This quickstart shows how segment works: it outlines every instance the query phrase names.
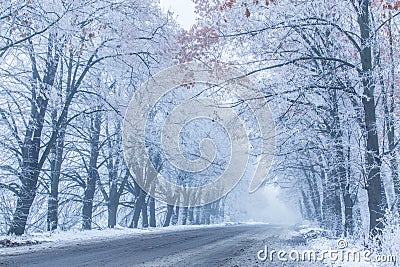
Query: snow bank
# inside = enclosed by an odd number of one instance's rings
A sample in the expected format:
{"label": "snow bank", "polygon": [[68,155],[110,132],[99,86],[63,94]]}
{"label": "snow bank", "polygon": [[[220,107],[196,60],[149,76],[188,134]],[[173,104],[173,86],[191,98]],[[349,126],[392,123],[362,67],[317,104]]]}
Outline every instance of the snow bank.
{"label": "snow bank", "polygon": [[100,242],[104,240],[126,238],[159,233],[189,230],[199,228],[206,228],[223,227],[227,225],[231,225],[236,223],[222,223],[224,224],[207,225],[173,226],[156,228],[140,229],[117,227],[113,229],[89,230],[78,230],[60,231],[37,233],[28,234],[21,236],[0,236],[0,255],[21,254],[29,252],[38,251],[49,248],[61,247],[79,244],[85,244],[93,242]]}

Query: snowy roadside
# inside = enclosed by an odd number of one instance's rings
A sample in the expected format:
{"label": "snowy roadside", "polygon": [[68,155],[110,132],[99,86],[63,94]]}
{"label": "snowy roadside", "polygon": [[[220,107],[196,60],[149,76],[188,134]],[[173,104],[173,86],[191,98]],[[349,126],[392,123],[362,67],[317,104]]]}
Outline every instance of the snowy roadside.
{"label": "snowy roadside", "polygon": [[[329,232],[316,227],[305,225],[294,227],[271,225],[267,227],[260,227],[260,223],[226,223],[214,225],[186,226],[172,226],[164,228],[140,229],[123,228],[83,231],[77,230],[73,231],[35,234],[18,237],[12,237],[4,236],[0,237],[0,241],[7,239],[11,242],[15,242],[16,247],[0,247],[0,256],[20,255],[35,252],[52,251],[56,249],[62,249],[65,255],[77,255],[72,249],[88,245],[93,248],[97,244],[107,241],[114,241],[131,239],[148,240],[140,245],[145,249],[136,251],[149,261],[134,266],[189,266],[195,262],[204,262],[204,254],[216,266],[246,267],[267,266],[335,266],[339,267],[400,266],[393,262],[388,263],[376,262],[376,256],[389,255],[386,247],[379,253],[372,251],[370,257],[371,261],[366,263],[364,253],[366,249],[360,240],[344,239],[339,239],[332,237]],[[179,236],[179,239],[171,239],[172,244],[158,246],[158,237],[167,238],[171,236]],[[335,260],[331,260],[331,254],[326,254],[323,261],[319,260],[323,251],[336,251],[333,257],[339,257]],[[158,248],[151,260],[145,252],[147,247]],[[201,234],[191,232],[191,230],[202,229],[206,231],[207,227],[212,235],[205,234],[200,238]],[[352,252],[350,260],[341,260],[345,252]],[[240,225],[248,226],[248,231],[238,231]],[[278,254],[281,250],[285,252],[284,260],[279,259]],[[178,245],[185,243],[185,249],[171,248]],[[361,260],[353,260],[353,255],[359,255]],[[211,240],[216,233],[220,236],[215,241]],[[218,228],[222,229],[216,232],[211,228]],[[298,260],[293,260],[296,256]]]}
{"label": "snowy roadside", "polygon": [[[297,226],[296,229],[289,230],[277,239],[264,238],[259,238],[249,247],[243,249],[241,254],[233,258],[226,260],[225,265],[235,267],[244,266],[243,263],[247,263],[246,266],[308,266],[355,267],[370,267],[393,266],[400,266],[398,259],[398,255],[391,253],[398,248],[389,250],[384,248],[381,252],[366,249],[360,240],[347,240],[344,238],[336,238],[331,236],[329,232],[317,227],[310,227],[306,226]],[[286,254],[281,254],[281,259],[279,259],[279,254],[281,250]],[[325,252],[323,260],[321,255]],[[256,257],[256,261],[252,260]]]}
{"label": "snowy roadside", "polygon": [[120,227],[112,229],[107,228],[100,230],[81,230],[59,231],[28,234],[20,236],[0,236],[0,256],[15,255],[39,251],[46,249],[59,248],[75,245],[81,245],[108,240],[112,240],[124,238],[135,237],[146,235],[159,234],[177,231],[182,231],[203,228],[207,228],[224,227],[228,225],[234,225],[237,223],[228,223],[209,225],[192,225],[182,226],[184,225],[143,229],[136,229]]}
{"label": "snowy roadside", "polygon": [[366,247],[361,240],[347,239],[346,238],[334,239],[326,237],[319,237],[319,238],[311,240],[307,243],[307,249],[317,251],[320,253],[323,251],[338,251],[338,253],[334,254],[335,261],[331,260],[325,261],[325,266],[355,267],[367,267],[371,266],[375,267],[388,266],[400,266],[398,259],[398,255],[392,251],[388,250],[384,247],[380,250],[375,249],[372,247]]}

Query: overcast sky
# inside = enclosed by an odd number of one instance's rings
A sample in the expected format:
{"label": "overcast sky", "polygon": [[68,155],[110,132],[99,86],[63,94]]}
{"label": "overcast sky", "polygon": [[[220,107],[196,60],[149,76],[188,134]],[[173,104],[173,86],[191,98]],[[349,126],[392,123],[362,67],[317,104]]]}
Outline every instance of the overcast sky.
{"label": "overcast sky", "polygon": [[164,11],[171,10],[175,15],[178,22],[184,29],[188,30],[195,22],[194,3],[190,0],[160,0],[160,4],[162,8]]}

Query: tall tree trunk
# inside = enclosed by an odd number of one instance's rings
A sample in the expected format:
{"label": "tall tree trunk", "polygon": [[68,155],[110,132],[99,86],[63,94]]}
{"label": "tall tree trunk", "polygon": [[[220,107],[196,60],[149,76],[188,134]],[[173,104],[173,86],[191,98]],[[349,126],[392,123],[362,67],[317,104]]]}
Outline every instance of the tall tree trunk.
{"label": "tall tree trunk", "polygon": [[[124,190],[126,184],[128,180],[130,174],[129,170],[126,170],[126,173],[122,182],[119,189],[117,189],[117,183],[116,178],[112,177],[113,178],[111,182],[109,195],[108,200],[108,226],[109,228],[113,228],[116,226],[117,222],[117,215],[120,198]],[[108,199],[105,193],[106,198],[104,199]]]}
{"label": "tall tree trunk", "polygon": [[301,202],[301,207],[303,207],[302,210],[303,210],[302,215],[304,219],[308,220],[312,219],[311,217],[312,211],[311,206],[309,202],[309,198],[304,191],[305,190],[301,190],[302,201]]}
{"label": "tall tree trunk", "polygon": [[[59,109],[56,103],[52,111],[52,119],[53,135],[58,136],[54,146],[51,150],[52,157],[50,157],[50,195],[48,199],[47,224],[47,230],[50,231],[57,229],[58,225],[58,217],[59,195],[59,185],[61,173],[61,166],[63,161],[63,157],[65,138],[67,126],[68,109],[67,108],[62,116],[58,117],[58,113]],[[60,106],[64,101],[62,92],[63,84],[63,77],[64,65],[61,60],[60,68],[60,72],[58,88],[58,98]],[[69,64],[68,69],[68,79],[66,89],[66,98],[68,98],[71,91],[71,82],[72,64]]]}
{"label": "tall tree trunk", "polygon": [[310,166],[311,174],[310,176],[302,162],[301,164],[303,171],[304,174],[306,178],[309,191],[311,196],[311,200],[313,204],[314,211],[315,217],[314,217],[317,221],[318,223],[322,223],[321,203],[319,190],[318,187],[315,176],[315,170],[313,166],[312,165]]}
{"label": "tall tree trunk", "polygon": [[171,222],[172,225],[176,225],[178,224],[179,216],[180,209],[179,206],[176,206],[175,208],[175,212],[174,212],[172,217]]}
{"label": "tall tree trunk", "polygon": [[351,236],[354,234],[354,230],[353,211],[354,201],[352,200],[352,196],[350,192],[350,185],[347,185],[345,191],[343,195],[345,208],[345,236]]}
{"label": "tall tree trunk", "polygon": [[90,154],[88,174],[85,191],[84,192],[83,204],[82,213],[82,228],[86,230],[90,230],[91,228],[93,208],[93,202],[95,191],[96,186],[96,182],[99,178],[98,169],[97,163],[99,154],[100,146],[99,141],[100,137],[101,123],[101,116],[100,112],[96,112],[91,118],[90,143]]}
{"label": "tall tree trunk", "polygon": [[152,197],[150,197],[149,200],[149,207],[150,223],[149,222],[150,226],[151,227],[156,227],[156,222],[155,205],[155,199]]}
{"label": "tall tree trunk", "polygon": [[190,207],[188,211],[188,222],[186,222],[190,225],[193,225],[194,223],[194,207]]}
{"label": "tall tree trunk", "polygon": [[62,157],[63,149],[57,145],[54,153],[55,158],[51,160],[50,165],[51,174],[50,175],[50,195],[48,199],[47,225],[47,230],[50,231],[57,229],[58,225],[58,203],[59,187],[60,173],[62,161]]}
{"label": "tall tree trunk", "polygon": [[118,205],[115,205],[115,203],[111,204],[112,203],[109,203],[108,208],[108,227],[111,228],[115,228],[115,227],[117,223],[117,217]]}
{"label": "tall tree trunk", "polygon": [[173,216],[173,208],[175,208],[171,205],[167,205],[167,212],[165,221],[163,225],[163,227],[167,227],[170,225],[172,214]]}
{"label": "tall tree trunk", "polygon": [[119,199],[117,188],[117,186],[115,183],[111,183],[109,195],[108,206],[108,226],[109,228],[113,228],[116,226],[117,220],[117,213],[118,209]]}
{"label": "tall tree trunk", "polygon": [[25,173],[24,178],[31,181],[21,186],[21,191],[18,197],[17,201],[17,205],[15,211],[13,215],[13,220],[10,228],[7,234],[23,235],[24,233],[30,208],[36,195],[35,186],[32,185],[38,182],[35,174],[34,173],[30,176]]}
{"label": "tall tree trunk", "polygon": [[[351,236],[354,234],[355,230],[355,222],[353,214],[354,214],[354,208],[355,204],[356,194],[352,193],[351,190],[350,183],[348,183],[345,188],[343,196],[344,203],[345,209],[345,234],[346,236],[350,235]],[[351,150],[350,146],[348,146],[347,151],[347,178],[349,182],[352,176],[353,176],[351,170],[350,164],[351,156]]]}
{"label": "tall tree trunk", "polygon": [[366,150],[367,191],[368,197],[368,204],[370,216],[370,231],[372,236],[376,235],[383,226],[381,220],[384,216],[387,206],[384,188],[381,176],[381,162],[378,135],[376,125],[377,121],[376,119],[375,98],[374,94],[375,90],[375,83],[373,74],[371,40],[373,33],[371,26],[370,15],[370,0],[360,1],[360,11],[358,15],[358,22],[360,30],[361,40],[361,45],[360,58],[362,67],[362,71],[361,75],[363,88],[363,96],[362,100],[364,112],[364,119],[367,145]]}
{"label": "tall tree trunk", "polygon": [[207,204],[203,207],[204,211],[203,209],[204,223],[205,225],[209,225],[211,222],[211,204]]}
{"label": "tall tree trunk", "polygon": [[202,212],[202,207],[196,207],[196,214],[195,225],[200,225],[201,223],[201,219],[202,215],[200,214],[202,214],[201,210]]}
{"label": "tall tree trunk", "polygon": [[[340,192],[344,199],[346,194],[347,181],[347,177],[346,162],[344,153],[343,138],[342,125],[340,120],[339,111],[339,100],[337,94],[337,89],[329,88],[328,91],[330,99],[331,105],[331,116],[333,121],[330,133],[332,142],[333,142],[335,163],[333,169],[334,167],[334,172],[336,189]],[[344,231],[343,225],[346,225],[346,222],[343,223],[342,212],[342,205],[341,200],[340,193],[335,201],[337,206],[338,206],[337,211],[339,216],[337,226],[338,224],[337,234],[339,237]],[[347,206],[347,212],[351,212],[352,206]],[[346,215],[344,219],[346,221]],[[346,206],[345,209],[345,214],[346,212]]]}
{"label": "tall tree trunk", "polygon": [[182,225],[186,225],[187,224],[188,208],[189,207],[185,207],[183,208],[182,217]]}
{"label": "tall tree trunk", "polygon": [[[135,202],[134,213],[131,223],[130,228],[138,228],[138,224],[140,216],[140,214],[143,210],[143,206],[145,206],[145,202],[146,194],[139,186],[139,195],[136,200]],[[144,216],[147,216],[147,212],[146,210],[146,215]]]}
{"label": "tall tree trunk", "polygon": [[[387,133],[388,145],[390,156],[390,164],[392,180],[394,185],[394,189],[396,198],[396,203],[398,212],[400,213],[400,182],[398,164],[398,155],[396,150],[395,137],[395,121],[394,117],[395,107],[395,98],[394,94],[395,88],[395,70],[394,53],[393,49],[394,45],[393,43],[392,26],[392,19],[388,23],[390,58],[390,84],[389,101],[386,101],[385,106],[385,116],[387,129]],[[387,100],[386,93],[384,95],[384,100]]]}
{"label": "tall tree trunk", "polygon": [[[39,73],[32,42],[29,41],[30,56],[32,68],[32,94],[30,115],[30,119],[27,126],[21,150],[21,171],[18,177],[21,182],[20,190],[18,194],[16,207],[8,234],[20,235],[24,234],[27,221],[32,204],[36,196],[37,185],[40,172],[48,154],[44,153],[40,159],[39,158],[41,147],[41,140],[44,123],[44,119],[47,111],[49,99],[48,98],[50,88],[53,86],[59,62],[59,54],[54,51],[54,38],[50,35],[48,45],[46,67],[45,73],[42,82]],[[49,150],[52,146],[54,141],[50,140],[47,145]]]}
{"label": "tall tree trunk", "polygon": [[[50,195],[48,199],[47,227],[47,230],[50,231],[57,229],[58,225],[58,220],[59,186],[61,171],[61,167],[63,159],[63,155],[65,138],[67,124],[65,118],[59,130],[59,135],[54,147],[52,150],[53,157],[50,161]],[[57,110],[54,110],[52,115],[53,127],[57,127]],[[57,129],[53,129],[54,132]]]}
{"label": "tall tree trunk", "polygon": [[142,227],[144,228],[148,228],[149,224],[147,208],[147,204],[145,200],[144,203],[142,205]]}
{"label": "tall tree trunk", "polygon": [[[334,231],[336,235],[340,235],[342,232],[342,210],[340,198],[341,194],[339,184],[339,180],[336,175],[336,170],[332,170],[334,171],[329,172],[329,175],[325,175],[325,180],[323,183],[324,190],[323,191],[323,223],[325,228],[330,229]],[[332,162],[331,165],[335,164],[335,162]]]}

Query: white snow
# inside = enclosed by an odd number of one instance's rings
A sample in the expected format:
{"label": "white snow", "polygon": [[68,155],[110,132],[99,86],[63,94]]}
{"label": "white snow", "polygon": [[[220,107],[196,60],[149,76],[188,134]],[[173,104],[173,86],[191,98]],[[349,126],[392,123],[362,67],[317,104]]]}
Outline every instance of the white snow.
{"label": "white snow", "polygon": [[[0,248],[0,256],[11,255],[16,255],[56,248],[60,248],[78,245],[82,245],[130,237],[135,238],[149,235],[183,231],[192,229],[222,227],[230,226],[240,224],[255,225],[263,224],[254,222],[244,223],[227,222],[215,225],[177,226],[173,226],[161,228],[137,229],[118,227],[114,229],[92,230],[86,231],[78,230],[49,232],[26,235],[20,237],[12,236],[0,236],[0,241],[6,239],[21,244],[21,246]],[[320,253],[324,250],[338,250],[338,239],[330,236],[328,232],[318,227],[307,225],[296,226],[296,229],[287,229],[281,232],[279,236],[268,237],[256,235],[252,237],[252,242],[248,242],[237,256],[229,258],[225,262],[231,266],[243,266],[243,263],[254,263],[255,253],[264,247],[264,245],[268,245],[269,249],[289,251],[296,250],[300,252],[312,250]],[[286,262],[296,264],[296,266],[322,266],[361,267],[400,266],[398,262],[394,263],[390,263],[341,261],[334,262],[327,259],[322,262]],[[193,250],[189,250],[178,255],[171,255],[162,259],[164,263],[176,263],[184,259],[189,259],[197,255],[200,257],[205,251],[209,251],[210,247],[209,245]],[[357,239],[344,239],[347,244],[345,250],[352,251],[365,251],[364,243]],[[395,255],[399,246],[392,242],[393,247],[389,249],[385,246],[381,252],[373,252],[370,258],[374,261],[377,255]],[[231,243],[234,241],[240,243],[240,235],[230,240],[222,240],[210,246],[216,249],[224,246],[226,242]],[[158,259],[156,259],[142,266],[154,266]],[[302,237],[307,237],[306,244],[301,244]],[[272,263],[256,261],[257,264],[262,265]],[[24,244],[28,242],[33,243],[38,242],[41,244],[29,245]],[[282,262],[274,261],[274,264],[282,264]]]}
{"label": "white snow", "polygon": [[[12,247],[0,247],[0,256],[22,254],[30,252],[40,251],[45,249],[58,248],[74,245],[89,244],[93,242],[100,242],[103,240],[110,240],[131,237],[136,237],[146,235],[157,234],[169,232],[178,232],[193,229],[215,227],[223,227],[227,225],[237,224],[235,223],[220,223],[222,224],[206,225],[192,225],[182,226],[184,225],[155,228],[137,229],[118,227],[113,229],[91,230],[81,230],[59,231],[39,233],[34,233],[21,236],[0,236],[0,243],[5,240],[9,240],[16,245]],[[27,245],[28,242],[34,245]]]}

